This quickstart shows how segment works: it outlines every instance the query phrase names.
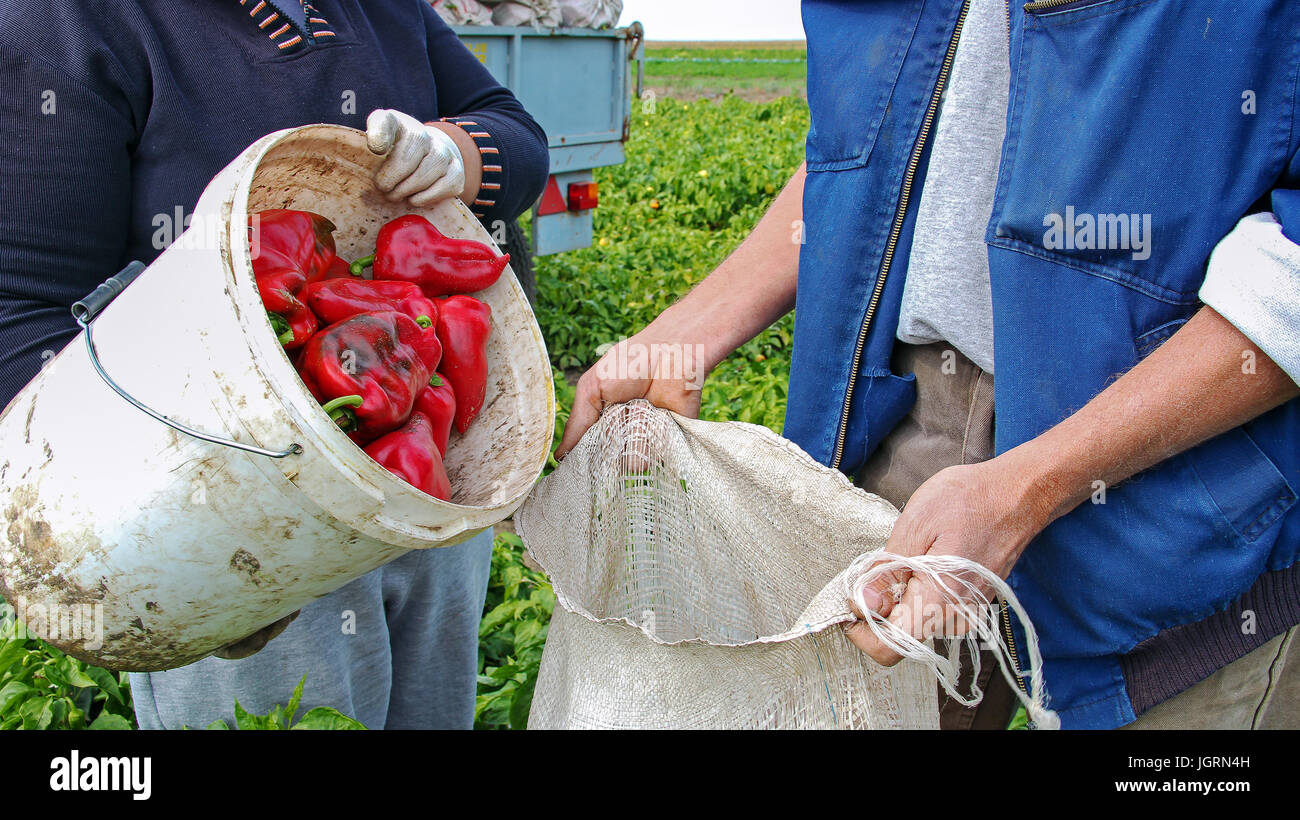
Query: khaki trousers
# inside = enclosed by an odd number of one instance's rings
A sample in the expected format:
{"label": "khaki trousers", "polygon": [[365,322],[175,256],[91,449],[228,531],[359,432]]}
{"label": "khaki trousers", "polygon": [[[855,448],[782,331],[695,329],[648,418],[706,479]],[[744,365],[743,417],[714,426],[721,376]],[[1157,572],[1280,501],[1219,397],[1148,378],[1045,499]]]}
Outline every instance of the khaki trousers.
{"label": "khaki trousers", "polygon": [[[946,467],[985,461],[993,456],[993,378],[945,342],[915,346],[896,341],[892,364],[895,373],[915,373],[918,398],[909,413],[885,439],[854,479],[857,485],[884,498],[901,509],[920,485]],[[1005,729],[1015,711],[1016,696],[1003,677],[992,651],[982,652],[980,686],[986,694],[978,706],[970,708],[962,706],[939,689],[940,723],[942,729]],[[964,652],[959,691],[970,691],[972,664]],[[942,640],[935,648],[943,654]]]}
{"label": "khaki trousers", "polygon": [[1181,693],[1152,707],[1138,717],[1137,721],[1121,728],[1133,730],[1186,729],[1300,729],[1300,627],[1293,627]]}

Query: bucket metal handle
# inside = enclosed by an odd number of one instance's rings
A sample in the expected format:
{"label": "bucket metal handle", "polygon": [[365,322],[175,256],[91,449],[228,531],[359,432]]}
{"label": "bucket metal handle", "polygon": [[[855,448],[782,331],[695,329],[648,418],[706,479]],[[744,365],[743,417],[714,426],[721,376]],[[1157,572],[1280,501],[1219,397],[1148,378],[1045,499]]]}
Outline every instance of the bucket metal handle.
{"label": "bucket metal handle", "polygon": [[92,336],[92,324],[102,311],[145,270],[145,264],[134,260],[121,271],[100,285],[90,294],[72,306],[71,311],[79,326],[83,328],[88,354],[93,367],[106,384],[126,401],[151,417],[176,430],[197,439],[272,458],[282,458],[304,452],[302,446],[294,442],[287,450],[271,450],[208,434],[194,429],[175,421],[147,406],[128,393],[107,374],[99,360]]}

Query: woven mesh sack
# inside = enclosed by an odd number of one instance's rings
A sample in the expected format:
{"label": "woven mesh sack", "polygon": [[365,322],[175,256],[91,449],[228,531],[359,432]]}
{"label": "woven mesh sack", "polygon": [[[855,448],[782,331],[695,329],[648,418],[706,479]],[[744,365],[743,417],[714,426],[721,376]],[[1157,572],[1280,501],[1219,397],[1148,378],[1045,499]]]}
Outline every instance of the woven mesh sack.
{"label": "woven mesh sack", "polygon": [[514,519],[529,553],[551,577],[559,603],[550,626],[528,728],[938,728],[936,669],[948,661],[904,635],[897,647],[911,658],[889,669],[876,664],[848,641],[840,624],[854,619],[847,605],[871,555],[883,549],[898,512],[888,502],[853,486],[842,474],[818,464],[794,444],[755,424],[694,421],[640,402],[610,407],[555,472],[541,481]]}

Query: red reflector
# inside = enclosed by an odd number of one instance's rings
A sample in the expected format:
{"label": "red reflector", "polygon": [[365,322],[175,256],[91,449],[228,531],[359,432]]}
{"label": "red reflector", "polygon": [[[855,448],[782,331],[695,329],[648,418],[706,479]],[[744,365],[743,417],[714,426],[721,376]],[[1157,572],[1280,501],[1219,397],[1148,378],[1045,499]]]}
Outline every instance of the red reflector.
{"label": "red reflector", "polygon": [[579,211],[595,208],[598,204],[598,190],[596,182],[582,182],[578,183],[571,183],[568,187],[568,209],[572,211]]}
{"label": "red reflector", "polygon": [[563,213],[566,209],[566,205],[555,176],[550,176],[548,180],[538,207],[538,214],[542,216],[557,213]]}

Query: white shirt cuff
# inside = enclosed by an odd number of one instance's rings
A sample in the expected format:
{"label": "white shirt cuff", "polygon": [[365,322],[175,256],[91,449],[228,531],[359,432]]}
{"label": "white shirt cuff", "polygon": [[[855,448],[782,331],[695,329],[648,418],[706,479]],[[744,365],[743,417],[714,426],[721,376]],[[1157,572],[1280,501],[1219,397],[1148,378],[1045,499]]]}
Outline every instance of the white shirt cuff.
{"label": "white shirt cuff", "polygon": [[1296,382],[1300,384],[1300,246],[1287,239],[1273,213],[1263,212],[1244,217],[1216,247],[1209,260],[1206,277],[1199,292],[1200,300],[1218,312],[1253,342]]}

